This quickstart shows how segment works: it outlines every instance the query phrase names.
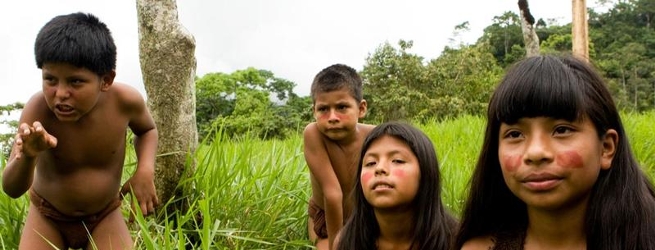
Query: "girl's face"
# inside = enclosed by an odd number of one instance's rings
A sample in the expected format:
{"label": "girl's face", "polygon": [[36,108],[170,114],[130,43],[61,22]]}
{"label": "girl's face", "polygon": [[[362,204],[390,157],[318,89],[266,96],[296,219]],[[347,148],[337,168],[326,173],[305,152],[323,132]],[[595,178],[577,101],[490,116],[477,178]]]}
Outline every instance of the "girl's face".
{"label": "girl's face", "polygon": [[419,161],[405,142],[395,137],[391,136],[385,135],[372,142],[363,157],[360,179],[364,195],[367,201],[376,209],[391,209],[402,208],[410,204],[416,195],[418,190],[420,179],[420,172]]}
{"label": "girl's face", "polygon": [[618,141],[618,136],[615,130],[611,129],[600,139],[593,124],[588,118],[573,122],[545,117],[522,118],[515,124],[509,125],[502,122],[499,133],[499,149],[498,154],[504,179],[509,189],[530,208],[545,209],[549,210],[570,208],[586,204],[587,199],[601,169],[609,169]]}

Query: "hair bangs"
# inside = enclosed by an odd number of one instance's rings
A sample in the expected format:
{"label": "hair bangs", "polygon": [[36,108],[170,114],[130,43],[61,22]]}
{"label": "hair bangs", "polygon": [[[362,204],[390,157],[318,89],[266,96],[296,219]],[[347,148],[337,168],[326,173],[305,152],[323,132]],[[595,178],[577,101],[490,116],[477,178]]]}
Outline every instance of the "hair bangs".
{"label": "hair bangs", "polygon": [[580,79],[574,75],[569,67],[557,60],[550,58],[535,57],[526,60],[539,60],[534,63],[524,63],[518,64],[509,71],[499,86],[489,106],[489,118],[503,123],[516,124],[520,118],[545,117],[574,121],[580,119],[584,113],[584,103],[585,96],[579,86]]}

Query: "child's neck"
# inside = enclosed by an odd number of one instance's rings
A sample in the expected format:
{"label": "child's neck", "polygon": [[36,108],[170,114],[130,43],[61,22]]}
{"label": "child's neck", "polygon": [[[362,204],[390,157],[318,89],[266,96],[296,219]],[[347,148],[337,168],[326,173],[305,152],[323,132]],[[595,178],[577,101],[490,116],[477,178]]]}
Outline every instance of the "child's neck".
{"label": "child's neck", "polygon": [[529,225],[526,233],[525,246],[525,250],[552,249],[586,249],[585,219],[587,202],[584,202],[571,208],[553,211],[547,211],[528,208]]}
{"label": "child's neck", "polygon": [[360,145],[362,140],[360,140],[360,137],[362,137],[360,129],[359,124],[357,124],[352,134],[340,140],[334,142],[341,147],[341,148],[346,150],[354,146]]}
{"label": "child's neck", "polygon": [[376,210],[375,214],[380,230],[380,234],[377,241],[379,250],[388,249],[408,249],[411,245],[414,234],[414,224],[413,226],[414,218],[413,211],[409,208],[404,211],[392,210],[394,211],[382,211]]}

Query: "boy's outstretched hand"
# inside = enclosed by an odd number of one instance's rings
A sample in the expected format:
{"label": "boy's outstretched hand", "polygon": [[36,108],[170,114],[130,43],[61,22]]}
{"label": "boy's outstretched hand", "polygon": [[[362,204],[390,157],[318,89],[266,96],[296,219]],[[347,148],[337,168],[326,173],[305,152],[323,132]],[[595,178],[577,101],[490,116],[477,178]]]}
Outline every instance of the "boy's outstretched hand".
{"label": "boy's outstretched hand", "polygon": [[[155,208],[159,203],[155,188],[154,181],[154,176],[151,174],[142,173],[138,171],[122,186],[121,195],[126,196],[133,193],[140,208],[143,215],[146,216],[155,213]],[[134,202],[131,202],[132,210],[135,211]],[[130,221],[133,221],[133,212],[130,217]]]}
{"label": "boy's outstretched hand", "polygon": [[45,129],[40,122],[36,121],[30,126],[29,124],[25,123],[20,124],[15,140],[15,158],[19,159],[23,157],[36,157],[38,153],[47,149],[56,147],[57,143],[57,138],[49,134]]}

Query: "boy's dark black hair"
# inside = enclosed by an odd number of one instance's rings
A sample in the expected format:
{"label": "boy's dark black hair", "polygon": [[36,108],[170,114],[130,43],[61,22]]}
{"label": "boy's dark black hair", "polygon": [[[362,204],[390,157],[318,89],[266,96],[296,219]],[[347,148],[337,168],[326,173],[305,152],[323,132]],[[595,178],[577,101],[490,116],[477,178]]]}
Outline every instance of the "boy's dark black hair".
{"label": "boy's dark black hair", "polygon": [[504,182],[498,157],[499,131],[501,123],[513,124],[523,117],[549,117],[571,121],[588,118],[594,125],[600,139],[610,129],[614,129],[618,134],[618,143],[615,154],[609,169],[601,171],[591,192],[585,219],[585,234],[587,238],[587,249],[655,249],[655,199],[652,185],[638,165],[634,157],[620,117],[611,95],[601,77],[590,64],[570,56],[553,56],[548,55],[527,58],[518,62],[510,68],[492,96],[488,109],[487,122],[483,146],[470,182],[468,198],[461,217],[461,225],[456,241],[455,248],[460,249],[465,242],[476,237],[497,237],[501,235],[523,235],[529,223],[525,203],[512,194]]}
{"label": "boy's dark black hair", "polygon": [[[360,156],[357,177],[361,176],[363,157],[372,143],[383,136],[392,136],[406,143],[419,162],[420,176],[418,191],[413,202],[414,212],[416,216],[412,222],[414,237],[411,249],[431,250],[436,249],[449,249],[453,241],[457,226],[455,218],[450,215],[441,199],[441,186],[439,166],[435,150],[431,140],[420,130],[408,124],[399,122],[386,122],[375,127],[366,138],[363,144]],[[379,236],[379,228],[374,213],[373,208],[364,196],[360,178],[356,178],[352,196],[355,206],[353,212],[341,232],[337,249],[342,250],[349,249],[376,249],[376,241]]]}
{"label": "boy's dark black hair", "polygon": [[44,63],[68,63],[78,67],[84,67],[97,74],[102,75],[110,72],[116,68],[116,47],[110,31],[105,24],[100,21],[96,16],[79,12],[66,15],[57,16],[52,19],[42,27],[37,36],[35,44],[35,55],[37,67],[41,69]]}
{"label": "boy's dark black hair", "polygon": [[343,89],[347,89],[355,100],[359,102],[363,99],[362,94],[362,80],[356,70],[349,66],[342,64],[334,64],[322,70],[316,75],[312,84],[310,94],[313,101],[317,93],[323,93]]}

